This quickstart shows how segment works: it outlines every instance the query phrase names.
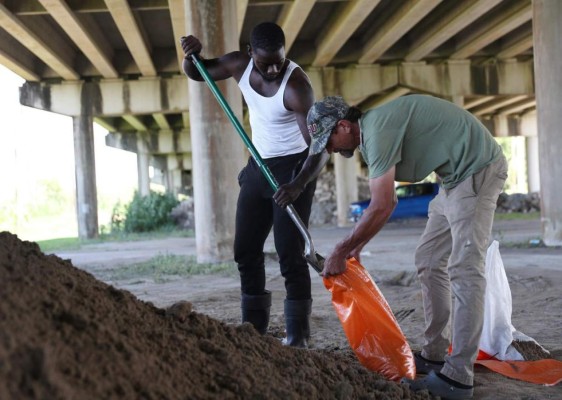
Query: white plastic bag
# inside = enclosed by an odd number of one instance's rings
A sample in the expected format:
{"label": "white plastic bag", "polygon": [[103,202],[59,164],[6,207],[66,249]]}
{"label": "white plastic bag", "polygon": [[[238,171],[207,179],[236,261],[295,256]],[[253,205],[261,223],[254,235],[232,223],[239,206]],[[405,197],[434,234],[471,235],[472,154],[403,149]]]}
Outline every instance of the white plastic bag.
{"label": "white plastic bag", "polygon": [[512,306],[512,301],[511,292],[501,257],[499,251],[499,245],[498,241],[493,241],[487,251],[487,255],[485,265],[485,274],[487,282],[485,300],[484,321],[482,334],[479,347],[484,352],[500,360],[524,360],[523,356],[512,346],[514,332],[516,331],[511,322]]}

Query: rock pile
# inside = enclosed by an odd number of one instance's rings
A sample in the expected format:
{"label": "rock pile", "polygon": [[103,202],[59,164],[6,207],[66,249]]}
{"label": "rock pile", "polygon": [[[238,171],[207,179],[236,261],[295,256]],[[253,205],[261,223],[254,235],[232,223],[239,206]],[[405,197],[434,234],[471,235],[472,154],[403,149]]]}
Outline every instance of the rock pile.
{"label": "rock pile", "polygon": [[[331,170],[324,170],[318,178],[316,189],[311,211],[310,226],[337,225],[337,204],[335,186],[335,173]],[[358,200],[364,200],[370,198],[369,186],[367,178],[358,176]]]}
{"label": "rock pile", "polygon": [[194,212],[194,208],[193,197],[189,197],[182,201],[175,207],[174,207],[170,213],[170,216],[174,222],[174,223],[179,229],[190,230],[195,230]]}
{"label": "rock pile", "polygon": [[502,213],[510,213],[517,212],[526,213],[540,211],[540,200],[539,193],[534,192],[527,194],[517,193],[509,195],[505,193],[500,194],[497,204],[497,212]]}

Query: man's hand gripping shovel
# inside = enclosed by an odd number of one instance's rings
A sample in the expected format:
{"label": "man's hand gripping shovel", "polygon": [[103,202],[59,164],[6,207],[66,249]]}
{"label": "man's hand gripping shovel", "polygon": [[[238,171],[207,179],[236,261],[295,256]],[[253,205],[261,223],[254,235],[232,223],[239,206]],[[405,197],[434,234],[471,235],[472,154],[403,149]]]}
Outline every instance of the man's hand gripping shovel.
{"label": "man's hand gripping shovel", "polygon": [[[211,77],[197,54],[191,54],[190,56],[194,64],[214,95],[234,126],[246,146],[273,190],[276,191],[279,186],[275,178],[269,169],[264,163],[261,157],[227,102]],[[286,210],[290,217],[294,222],[305,241],[305,250],[304,257],[310,266],[320,274],[323,269],[323,264],[324,258],[316,252],[310,235],[305,225],[300,218],[293,205],[287,205]]]}
{"label": "man's hand gripping shovel", "polygon": [[[366,269],[354,259],[349,259],[346,271],[340,275],[323,278],[324,285],[332,294],[332,302],[351,346],[361,363],[366,367],[383,375],[388,379],[398,381],[403,377],[413,379],[415,375],[415,367],[412,352],[389,306]],[[272,188],[277,192],[278,184],[259,154],[203,64],[196,53],[190,56],[197,69],[229,118]],[[305,258],[310,266],[320,274],[323,270],[324,258],[316,252],[309,232],[292,205],[288,205],[286,209],[305,240]]]}

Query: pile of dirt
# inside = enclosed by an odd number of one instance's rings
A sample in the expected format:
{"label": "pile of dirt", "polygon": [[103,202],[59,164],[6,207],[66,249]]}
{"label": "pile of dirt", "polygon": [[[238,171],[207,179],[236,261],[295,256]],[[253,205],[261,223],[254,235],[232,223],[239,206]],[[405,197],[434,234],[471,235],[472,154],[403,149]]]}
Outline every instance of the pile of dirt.
{"label": "pile of dirt", "polygon": [[165,310],[139,300],[130,293],[110,286],[56,256],[43,254],[35,243],[24,242],[8,232],[1,232],[0,237],[0,399],[7,399],[217,399],[428,399],[427,393],[414,394],[403,385],[388,381],[361,366],[354,357],[345,354],[287,348],[271,336],[262,337],[249,325],[228,325],[192,311],[189,302],[179,303]]}
{"label": "pile of dirt", "polygon": [[524,360],[529,361],[534,361],[551,358],[551,354],[539,344],[537,342],[530,340],[526,341],[518,340],[514,340],[511,345],[523,356]]}

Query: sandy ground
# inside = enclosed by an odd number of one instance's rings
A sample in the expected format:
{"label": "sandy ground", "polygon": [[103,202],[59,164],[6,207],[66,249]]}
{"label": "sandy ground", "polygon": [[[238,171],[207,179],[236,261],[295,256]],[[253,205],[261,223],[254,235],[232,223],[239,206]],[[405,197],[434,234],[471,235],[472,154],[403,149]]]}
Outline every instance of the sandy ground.
{"label": "sandy ground", "polygon": [[[551,357],[562,361],[562,248],[530,247],[529,241],[540,238],[540,220],[527,221],[498,221],[494,228],[494,238],[500,242],[500,250],[510,284],[513,302],[512,322],[516,329],[533,338],[551,352]],[[374,278],[397,318],[413,350],[419,349],[422,343],[423,316],[420,293],[413,266],[414,249],[424,226],[424,220],[389,223],[374,240],[366,246],[361,261]],[[183,300],[190,302],[194,310],[229,324],[240,324],[239,285],[237,274],[228,275],[198,276],[172,279],[164,283],[156,283],[148,279],[107,282],[159,307],[166,307]],[[84,246],[80,251],[57,253],[61,258],[70,260],[73,265],[85,270],[102,279],[107,276],[107,271],[130,263],[148,259],[159,254],[195,255],[195,240],[191,238],[171,238],[161,240]],[[311,348],[346,352],[349,348],[339,321],[332,307],[330,293],[325,289],[320,277],[311,270],[314,302],[311,323]],[[562,385],[550,387],[522,382],[507,378],[477,366],[475,382],[475,399],[562,399]],[[284,291],[283,280],[280,276],[271,238],[266,244],[267,260],[267,287],[273,294],[270,334],[279,336],[283,330],[283,305]],[[311,228],[311,234],[319,254],[328,254],[335,243],[349,232],[350,228]]]}

